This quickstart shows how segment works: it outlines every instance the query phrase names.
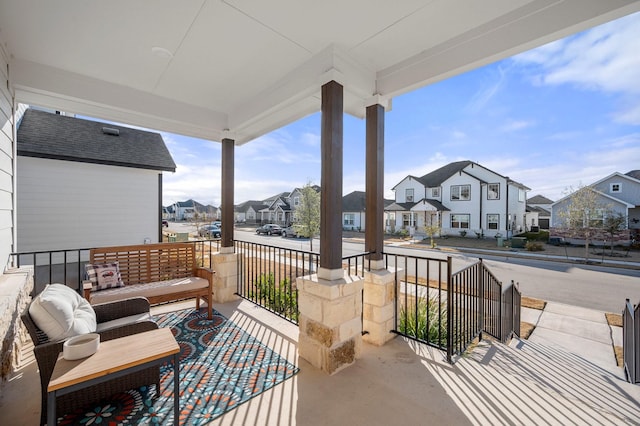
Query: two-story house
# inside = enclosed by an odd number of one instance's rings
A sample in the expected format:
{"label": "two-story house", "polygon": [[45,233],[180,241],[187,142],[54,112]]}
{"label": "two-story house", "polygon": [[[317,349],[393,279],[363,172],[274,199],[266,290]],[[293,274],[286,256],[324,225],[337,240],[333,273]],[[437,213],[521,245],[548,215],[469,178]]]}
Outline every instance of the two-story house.
{"label": "two-story house", "polygon": [[[596,204],[599,206],[598,211],[594,213],[590,219],[594,221],[596,217],[603,222],[609,214],[621,214],[627,218],[627,229],[623,230],[618,237],[622,241],[627,241],[633,238],[640,241],[640,170],[634,170],[624,174],[616,172],[587,186],[596,192],[597,196]],[[563,236],[562,231],[563,226],[561,212],[570,206],[572,199],[571,194],[552,204],[551,209],[551,225],[553,234]],[[600,238],[604,239],[608,237],[603,234]]]}
{"label": "two-story house", "polygon": [[525,230],[526,192],[531,189],[509,178],[471,161],[458,161],[446,165],[421,177],[409,175],[392,188],[395,193],[395,202],[384,210],[394,215],[387,228],[391,230],[406,229],[412,234],[416,232],[424,232],[425,226],[439,226],[441,235],[480,234],[493,237],[498,233],[506,237]]}

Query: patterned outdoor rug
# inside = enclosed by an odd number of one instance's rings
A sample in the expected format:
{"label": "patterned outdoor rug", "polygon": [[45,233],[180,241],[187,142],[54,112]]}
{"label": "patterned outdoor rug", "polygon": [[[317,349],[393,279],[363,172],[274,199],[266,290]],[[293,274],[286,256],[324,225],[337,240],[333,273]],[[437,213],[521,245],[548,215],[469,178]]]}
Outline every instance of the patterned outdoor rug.
{"label": "patterned outdoor rug", "polygon": [[[214,310],[212,320],[207,320],[205,310],[189,309],[155,316],[160,327],[170,327],[181,348],[180,363],[180,424],[196,425],[205,424],[219,416],[296,374],[300,370],[285,359],[245,332],[235,324]],[[155,386],[145,387],[114,395],[108,399],[78,409],[59,418],[59,424],[66,425],[158,424],[175,425],[173,410],[173,364],[167,363],[161,367],[161,389],[159,397],[155,400]]]}

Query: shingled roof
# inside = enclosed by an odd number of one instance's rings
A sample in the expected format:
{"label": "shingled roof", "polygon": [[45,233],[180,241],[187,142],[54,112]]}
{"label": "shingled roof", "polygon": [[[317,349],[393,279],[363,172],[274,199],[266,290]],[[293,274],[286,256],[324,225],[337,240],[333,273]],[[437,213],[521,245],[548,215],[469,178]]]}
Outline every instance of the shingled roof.
{"label": "shingled roof", "polygon": [[71,161],[174,172],[177,167],[160,134],[132,128],[50,113],[29,108],[24,114],[17,135],[17,154],[23,156]]}
{"label": "shingled roof", "polygon": [[429,188],[438,187],[445,181],[449,178],[456,173],[461,171],[473,162],[467,160],[463,161],[453,162],[448,164],[442,167],[419,178],[418,179],[424,186]]}
{"label": "shingled roof", "polygon": [[[365,210],[366,202],[366,193],[362,191],[354,191],[342,197],[342,208],[343,212],[359,212]],[[394,202],[393,200],[383,199],[383,201],[385,208],[392,204]]]}

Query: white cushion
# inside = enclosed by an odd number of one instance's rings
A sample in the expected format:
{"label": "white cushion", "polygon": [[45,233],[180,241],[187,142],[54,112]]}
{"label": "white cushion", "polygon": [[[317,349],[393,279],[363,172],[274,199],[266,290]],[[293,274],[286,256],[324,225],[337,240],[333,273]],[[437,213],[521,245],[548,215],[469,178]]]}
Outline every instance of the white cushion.
{"label": "white cushion", "polygon": [[145,321],[151,320],[152,318],[151,314],[148,311],[143,313],[137,314],[119,318],[109,321],[97,324],[97,332],[101,332],[105,330],[130,324]]}
{"label": "white cushion", "polygon": [[97,324],[95,312],[89,302],[72,289],[62,284],[49,284],[32,302],[29,308],[30,316],[38,327],[48,336],[50,341],[59,341],[80,334],[92,333],[96,331]]}

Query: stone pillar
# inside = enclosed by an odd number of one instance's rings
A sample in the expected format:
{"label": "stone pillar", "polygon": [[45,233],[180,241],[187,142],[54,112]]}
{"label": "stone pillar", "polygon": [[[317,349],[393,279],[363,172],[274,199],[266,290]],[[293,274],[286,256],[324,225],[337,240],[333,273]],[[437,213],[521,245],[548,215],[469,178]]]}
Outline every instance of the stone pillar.
{"label": "stone pillar", "polygon": [[238,254],[234,253],[221,253],[212,255],[212,263],[214,272],[213,287],[213,300],[217,303],[224,303],[237,300],[239,296],[237,296],[238,276]]}
{"label": "stone pillar", "polygon": [[363,317],[363,328],[368,333],[363,336],[363,340],[368,343],[381,346],[396,336],[395,334],[390,332],[395,326],[395,294],[394,290],[395,280],[395,274],[385,269],[365,271],[364,276]]}
{"label": "stone pillar", "polygon": [[328,373],[333,374],[352,364],[360,354],[362,338],[362,298],[363,280],[358,277],[352,277],[344,273],[343,278],[335,280],[326,280],[314,275],[297,278],[299,313],[299,341],[298,348],[300,356],[317,368]]}

